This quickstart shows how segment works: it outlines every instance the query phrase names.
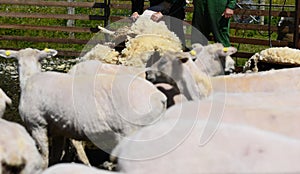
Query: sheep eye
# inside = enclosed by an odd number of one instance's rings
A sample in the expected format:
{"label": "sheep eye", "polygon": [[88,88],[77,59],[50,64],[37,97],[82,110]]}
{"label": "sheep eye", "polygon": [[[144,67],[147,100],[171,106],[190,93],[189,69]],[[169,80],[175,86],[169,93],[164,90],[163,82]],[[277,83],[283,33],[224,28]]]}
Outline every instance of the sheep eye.
{"label": "sheep eye", "polygon": [[186,63],[189,59],[190,58],[179,58],[179,59],[182,63]]}

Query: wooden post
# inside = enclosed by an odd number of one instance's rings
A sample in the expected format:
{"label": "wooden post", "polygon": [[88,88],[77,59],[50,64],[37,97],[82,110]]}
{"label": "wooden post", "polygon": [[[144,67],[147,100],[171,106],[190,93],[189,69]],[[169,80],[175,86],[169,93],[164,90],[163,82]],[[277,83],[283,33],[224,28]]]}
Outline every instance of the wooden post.
{"label": "wooden post", "polygon": [[[72,20],[68,19],[67,22],[67,26],[72,27],[76,26],[75,25],[75,20]],[[70,14],[74,15],[75,13],[75,8],[73,7],[68,7],[67,10],[68,10],[68,14]],[[74,38],[75,36],[76,35],[72,32],[69,33],[70,38]],[[68,0],[69,3],[74,2],[74,0]]]}
{"label": "wooden post", "polygon": [[294,20],[295,18],[294,26],[295,24],[294,29],[295,27],[293,41],[294,45],[293,45],[294,47],[299,49],[300,48],[299,39],[299,27],[300,11],[299,13],[300,8],[300,4],[299,0],[296,0],[295,3],[296,3],[295,6],[295,16]]}
{"label": "wooden post", "polygon": [[[260,11],[261,10],[265,10],[265,0],[259,0],[259,4],[262,6],[259,6]],[[260,16],[260,25],[264,25],[264,16]]]}

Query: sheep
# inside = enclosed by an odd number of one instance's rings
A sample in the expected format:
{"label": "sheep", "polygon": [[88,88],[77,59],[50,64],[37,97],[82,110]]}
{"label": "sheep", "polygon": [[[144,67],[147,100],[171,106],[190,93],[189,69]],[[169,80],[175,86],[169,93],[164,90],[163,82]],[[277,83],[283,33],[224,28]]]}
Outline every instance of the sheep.
{"label": "sheep", "polygon": [[101,61],[97,60],[87,60],[78,63],[71,68],[68,72],[70,74],[75,76],[78,75],[87,75],[104,74],[102,73],[114,75],[129,74],[141,77],[141,78],[145,78],[145,68],[138,68],[125,66],[112,64],[102,63]]}
{"label": "sheep", "polygon": [[220,76],[211,78],[212,88],[212,92],[221,92],[240,93],[259,92],[263,92],[284,93],[294,91],[300,91],[300,82],[299,78],[300,74],[300,68],[291,68],[288,69],[273,70],[255,73],[247,73],[235,74],[227,76]]}
{"label": "sheep", "polygon": [[161,82],[169,83],[178,88],[181,94],[188,100],[195,100],[202,99],[210,95],[212,87],[209,77],[204,72],[200,71],[196,65],[192,60],[193,56],[187,52],[165,52],[162,56],[155,54],[153,55],[157,55],[150,58],[145,66],[149,67],[146,78],[152,82],[159,81],[159,77],[163,80]]}
{"label": "sheep", "polygon": [[225,47],[220,43],[208,44],[210,45],[203,46],[197,43],[192,45],[193,49],[193,53],[194,53],[196,58],[195,63],[200,70],[204,72],[210,76],[224,75],[226,71],[227,72],[231,72],[235,69],[234,64],[234,60],[229,56],[231,55],[235,53],[236,53],[237,49],[234,47]]}
{"label": "sheep", "polygon": [[[118,156],[119,170],[124,173],[150,173],[170,173],[174,174],[179,173],[246,173],[296,173],[300,171],[300,167],[298,163],[300,160],[300,140],[288,137],[272,132],[259,129],[248,125],[227,123],[226,121],[219,124],[211,120],[207,123],[205,119],[201,119],[203,115],[202,108],[202,101],[192,101],[171,107],[164,115],[165,119],[154,125],[143,128],[128,138],[123,140],[116,148],[111,155]],[[204,130],[212,124],[218,125],[216,132],[206,142],[207,135]],[[241,114],[248,111],[242,108],[240,108]],[[227,113],[228,116],[234,113]],[[273,109],[269,107],[269,112]]]}
{"label": "sheep", "polygon": [[[18,62],[21,93],[19,108],[20,115],[40,150],[45,166],[48,166],[49,151],[48,150],[48,134],[52,136],[58,143],[54,143],[52,148],[57,149],[56,158],[59,158],[64,137],[79,140],[90,140],[103,150],[109,151],[115,143],[114,137],[117,141],[121,136],[128,135],[137,129],[158,119],[165,110],[165,105],[166,97],[149,82],[143,79],[129,75],[113,75],[105,74],[74,76],[66,73],[52,72],[41,72],[39,59],[56,55],[57,51],[50,49],[40,50],[28,48],[19,51],[5,50],[0,50],[0,56],[8,58],[16,58]],[[123,91],[127,88],[127,92]],[[111,138],[103,138],[106,136]],[[112,142],[107,143],[108,140]]]}
{"label": "sheep", "polygon": [[73,163],[67,163],[63,164],[57,164],[53,166],[52,166],[45,170],[42,174],[66,174],[70,173],[83,174],[122,174],[119,172],[115,172],[98,169],[94,167],[89,167],[85,165],[81,164]]}
{"label": "sheep", "polygon": [[[118,74],[131,74],[145,79],[146,77],[145,71],[148,69],[143,68],[139,68],[127,66],[118,65],[102,63],[101,61],[93,60],[86,60],[75,65],[70,69],[68,73],[74,75],[89,75],[87,74],[93,75],[101,73],[101,74],[105,73],[117,75]],[[167,108],[175,104],[175,103],[179,103],[185,101],[186,101],[186,99],[179,91],[176,87],[166,83],[155,83],[154,85],[162,92],[166,95],[167,99],[167,105],[166,103]]]}
{"label": "sheep", "polygon": [[42,159],[37,149],[34,141],[27,132],[24,127],[16,123],[10,122],[0,118],[0,132],[1,130],[0,139],[0,173],[7,174],[5,173],[24,174],[39,174],[43,170],[43,166]]}
{"label": "sheep", "polygon": [[1,88],[0,89],[0,117],[1,119],[4,114],[6,107],[6,105],[11,105],[12,103],[11,99],[7,96]]}
{"label": "sheep", "polygon": [[272,47],[274,48],[270,48],[260,51],[262,52],[256,53],[244,64],[243,71],[244,72],[250,71],[257,72],[260,70],[264,70],[262,68],[258,66],[258,63],[262,62],[263,63],[269,63],[273,64],[289,66],[290,67],[295,66],[299,66],[300,64],[300,55],[299,57],[300,50],[287,47]]}

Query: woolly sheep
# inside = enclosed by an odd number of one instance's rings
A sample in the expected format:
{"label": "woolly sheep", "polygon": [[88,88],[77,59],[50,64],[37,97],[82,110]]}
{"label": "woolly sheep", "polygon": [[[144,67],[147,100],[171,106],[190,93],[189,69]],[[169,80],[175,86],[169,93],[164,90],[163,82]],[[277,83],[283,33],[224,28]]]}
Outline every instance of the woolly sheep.
{"label": "woolly sheep", "polygon": [[[245,64],[244,68],[244,72],[245,72],[249,70],[254,72],[258,72],[259,70],[258,66],[257,65],[258,62],[264,62],[278,64],[282,64],[299,66],[300,64],[300,58],[299,53],[300,55],[300,50],[287,47],[272,47],[274,48],[270,48],[263,50],[259,53],[255,53]],[[252,62],[254,63],[253,68],[252,66]]]}
{"label": "woolly sheep", "polygon": [[235,69],[234,64],[234,60],[229,56],[233,54],[238,50],[236,48],[232,47],[224,47],[222,44],[218,43],[213,43],[215,44],[211,44],[204,46],[200,44],[194,44],[192,45],[194,53],[196,54],[196,58],[195,63],[199,69],[210,76],[224,75],[225,71],[230,72],[231,72]]}
{"label": "woolly sheep", "polygon": [[6,105],[11,105],[12,101],[11,100],[4,92],[0,87],[0,117],[1,119],[5,111]]}
{"label": "woolly sheep", "polygon": [[72,164],[68,163],[69,164],[64,163],[66,164],[57,164],[53,166],[52,166],[45,170],[42,174],[67,174],[71,173],[76,174],[122,174],[119,172],[114,172],[98,169],[94,167],[89,167],[85,165],[81,164],[71,163]]}
{"label": "woolly sheep", "polygon": [[[51,72],[41,72],[39,60],[42,58],[56,55],[57,51],[51,49],[47,49],[42,51],[35,49],[27,48],[27,49],[16,51],[10,51],[0,50],[0,55],[7,58],[15,58],[18,60],[21,91],[21,97],[19,107],[20,115],[37,144],[39,148],[46,166],[48,165],[48,133],[52,136],[54,140],[61,140],[65,137],[80,140],[85,140],[90,139],[95,143],[103,144],[108,143],[101,140],[101,137],[106,135],[113,136],[108,140],[113,141],[113,137],[117,139],[121,136],[127,135],[144,125],[155,120],[164,112],[166,97],[160,92],[149,82],[143,79],[129,75],[117,76],[106,74],[89,75],[85,76],[74,76],[65,73]],[[57,149],[55,155],[59,157],[63,141],[59,141],[53,144],[53,149]],[[114,142],[108,144],[107,149],[101,149],[110,151],[113,146]],[[123,91],[128,88],[128,92]]]}
{"label": "woolly sheep", "polygon": [[10,122],[0,118],[0,173],[7,174],[5,173],[24,174],[39,174],[43,168],[43,164],[42,159],[39,153],[33,140],[27,132],[24,127],[16,123]]}
{"label": "woolly sheep", "polygon": [[[154,125],[146,127],[140,130],[135,134],[127,139],[122,141],[112,153],[119,157],[118,162],[120,171],[126,173],[147,173],[150,171],[153,173],[170,173],[174,174],[179,173],[246,173],[294,173],[300,170],[298,163],[300,159],[300,140],[287,137],[282,135],[241,124],[231,124],[224,121],[220,124],[211,120],[207,123],[205,119],[200,119],[204,116],[202,110],[202,101],[194,102],[186,102],[181,105],[176,105],[168,110],[164,117],[166,119]],[[218,125],[216,130],[210,137],[205,130],[213,124]],[[248,112],[241,109],[241,117],[243,112]]]}

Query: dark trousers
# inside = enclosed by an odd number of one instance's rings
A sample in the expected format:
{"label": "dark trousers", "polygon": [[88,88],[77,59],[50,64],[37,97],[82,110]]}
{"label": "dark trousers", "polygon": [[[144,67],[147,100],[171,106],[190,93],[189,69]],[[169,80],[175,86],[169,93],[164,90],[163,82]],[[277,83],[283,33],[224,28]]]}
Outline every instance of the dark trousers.
{"label": "dark trousers", "polygon": [[132,13],[137,12],[139,13],[137,14],[142,14],[144,10],[144,0],[131,0],[132,4],[132,9],[131,7]]}

